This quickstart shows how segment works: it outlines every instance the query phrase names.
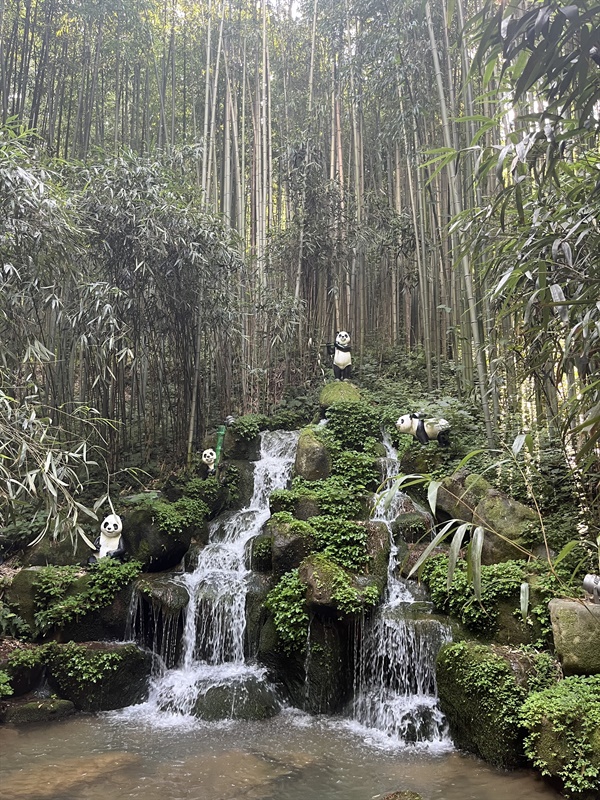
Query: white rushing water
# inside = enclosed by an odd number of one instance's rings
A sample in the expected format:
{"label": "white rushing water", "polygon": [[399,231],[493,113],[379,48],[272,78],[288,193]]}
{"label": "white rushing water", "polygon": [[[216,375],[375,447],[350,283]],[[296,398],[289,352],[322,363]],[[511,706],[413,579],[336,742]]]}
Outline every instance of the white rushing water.
{"label": "white rushing water", "polygon": [[259,533],[270,515],[269,504],[270,492],[287,486],[295,457],[298,433],[286,431],[262,432],[260,459],[254,463],[254,490],[249,506],[211,522],[208,544],[201,550],[195,571],[175,577],[185,586],[190,598],[184,626],[180,664],[177,668],[165,670],[151,682],[149,699],[142,710],[139,706],[135,714],[168,712],[172,715],[186,716],[192,713],[198,697],[212,687],[233,687],[232,702],[236,701],[235,687],[264,680],[264,669],[245,663],[244,650],[246,597],[250,572],[246,565],[248,544]]}
{"label": "white rushing water", "polygon": [[[435,659],[440,646],[450,639],[449,628],[424,613],[417,591],[398,575],[398,551],[392,536],[392,521],[407,508],[408,497],[398,490],[391,500],[381,498],[376,507],[374,519],[386,523],[390,532],[391,547],[388,568],[388,582],[382,605],[365,624],[360,642],[355,679],[355,695],[352,712],[354,720],[366,728],[382,734],[382,741],[398,744],[410,744],[432,748],[451,746],[444,719],[438,704],[435,676]],[[384,437],[387,454],[386,468],[388,483],[399,472],[395,451],[388,438]]]}

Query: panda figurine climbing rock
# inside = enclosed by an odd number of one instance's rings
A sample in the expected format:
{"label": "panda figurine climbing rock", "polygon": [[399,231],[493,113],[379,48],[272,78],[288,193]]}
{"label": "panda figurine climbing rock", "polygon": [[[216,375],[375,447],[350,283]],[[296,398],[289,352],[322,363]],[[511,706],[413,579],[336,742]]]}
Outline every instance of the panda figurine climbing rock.
{"label": "panda figurine climbing rock", "polygon": [[203,451],[202,456],[202,461],[208,468],[208,474],[213,475],[215,471],[216,452],[211,448],[210,448]]}
{"label": "panda figurine climbing rock", "polygon": [[125,545],[121,535],[123,527],[121,517],[115,514],[110,514],[101,522],[100,535],[94,542],[97,552],[92,556],[91,561],[95,561],[105,557],[115,558],[119,558],[125,554]]}
{"label": "panda figurine climbing rock", "polygon": [[339,331],[336,335],[335,344],[327,343],[327,353],[334,356],[333,365],[334,375],[336,379],[343,380],[351,377],[351,357],[350,336],[347,331]]}
{"label": "panda figurine climbing rock", "polygon": [[424,419],[418,414],[410,413],[400,417],[396,423],[396,426],[400,433],[410,434],[422,444],[426,445],[433,440],[437,440],[439,446],[449,446],[449,436],[450,424],[447,420],[440,418],[430,418]]}

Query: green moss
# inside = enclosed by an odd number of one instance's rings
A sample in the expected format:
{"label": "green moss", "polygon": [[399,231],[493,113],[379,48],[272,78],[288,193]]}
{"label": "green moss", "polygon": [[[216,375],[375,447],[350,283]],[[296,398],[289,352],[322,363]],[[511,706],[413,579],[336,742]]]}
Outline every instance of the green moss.
{"label": "green moss", "polygon": [[583,793],[598,789],[600,785],[600,676],[570,677],[545,690],[531,694],[523,705],[519,720],[526,729],[525,748],[526,754],[543,774],[561,778],[568,797],[573,793]]}
{"label": "green moss", "polygon": [[328,408],[335,404],[344,403],[348,404],[361,402],[361,392],[355,385],[347,381],[335,381],[324,386],[320,392],[319,401],[321,407]]}
{"label": "green moss", "polygon": [[352,450],[344,450],[333,460],[333,474],[341,477],[346,485],[353,488],[356,491],[364,490],[375,491],[380,483],[380,474],[378,470],[376,461],[370,453],[363,453]]}

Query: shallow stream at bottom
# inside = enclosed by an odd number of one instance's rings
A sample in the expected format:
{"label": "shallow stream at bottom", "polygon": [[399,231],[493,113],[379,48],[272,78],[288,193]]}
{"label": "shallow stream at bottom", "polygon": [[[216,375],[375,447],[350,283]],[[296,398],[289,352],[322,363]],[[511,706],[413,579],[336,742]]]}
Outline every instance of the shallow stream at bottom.
{"label": "shallow stream at bottom", "polygon": [[146,800],[376,800],[393,791],[410,790],[420,793],[425,800],[556,800],[561,796],[545,785],[535,773],[527,771],[501,772],[474,758],[446,748],[437,751],[395,748],[372,732],[345,720],[309,716],[297,711],[285,710],[271,720],[256,722],[203,723],[196,721],[182,724],[181,718],[164,715],[159,726],[142,705],[119,712],[78,716],[42,726],[5,727],[0,730],[0,796],[5,800],[124,800],[131,797]]}

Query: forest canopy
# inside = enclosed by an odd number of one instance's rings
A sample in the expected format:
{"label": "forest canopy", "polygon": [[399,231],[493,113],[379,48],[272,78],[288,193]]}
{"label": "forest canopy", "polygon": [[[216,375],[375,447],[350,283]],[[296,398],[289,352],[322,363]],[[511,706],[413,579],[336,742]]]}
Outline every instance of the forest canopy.
{"label": "forest canopy", "polygon": [[100,459],[110,473],[166,453],[183,459],[227,413],[271,412],[292,388],[302,392],[322,380],[326,344],[340,327],[351,331],[357,369],[396,350],[422,354],[424,384],[432,394],[442,389],[444,366],[451,365],[453,394],[479,404],[489,446],[522,429],[551,437],[586,476],[590,498],[597,492],[600,424],[600,7],[589,0],[571,3],[372,2],[246,3],[204,2],[5,0],[0,7],[0,252],[2,259],[0,310],[3,498],[45,490],[53,503],[84,464]]}

